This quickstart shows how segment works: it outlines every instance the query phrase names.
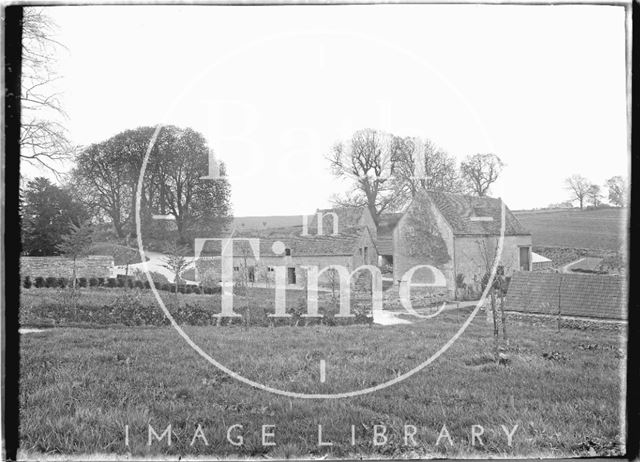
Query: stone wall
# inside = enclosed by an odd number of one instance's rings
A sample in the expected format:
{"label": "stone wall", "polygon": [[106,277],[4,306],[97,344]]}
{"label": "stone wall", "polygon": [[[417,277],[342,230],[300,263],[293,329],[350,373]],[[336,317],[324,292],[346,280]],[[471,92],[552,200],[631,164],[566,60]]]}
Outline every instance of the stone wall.
{"label": "stone wall", "polygon": [[[476,236],[462,237],[458,236],[455,241],[455,274],[463,274],[465,283],[469,284],[480,283],[486,271],[487,265],[486,263],[487,257],[491,260],[494,258],[498,242],[499,236]],[[531,236],[505,236],[500,261],[500,265],[504,267],[506,276],[511,276],[515,271],[519,271],[519,254],[521,246],[531,247]]]}
{"label": "stone wall", "polygon": [[[73,260],[68,258],[55,256],[37,257],[22,256],[20,259],[20,272],[21,278],[28,276],[32,279],[39,277],[58,277],[71,278],[73,274]],[[76,274],[78,278],[82,277],[89,278],[105,278],[114,277],[115,270],[113,257],[100,255],[81,258],[76,259]]]}
{"label": "stone wall", "polygon": [[533,262],[532,267],[532,271],[537,272],[551,272],[556,271],[553,266],[553,262],[551,261],[544,261],[540,262]]}

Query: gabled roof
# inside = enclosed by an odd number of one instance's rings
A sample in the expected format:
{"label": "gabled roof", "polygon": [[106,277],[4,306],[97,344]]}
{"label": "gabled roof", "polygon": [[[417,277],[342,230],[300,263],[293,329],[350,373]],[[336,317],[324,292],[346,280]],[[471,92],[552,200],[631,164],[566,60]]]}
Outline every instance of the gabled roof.
{"label": "gabled roof", "polygon": [[392,234],[394,229],[404,214],[405,213],[384,213],[380,215],[378,227],[378,236],[382,235],[384,236]]}
{"label": "gabled roof", "polygon": [[[286,248],[291,249],[291,256],[329,256],[333,255],[350,256],[354,254],[360,237],[367,228],[361,227],[348,229],[336,235],[328,233],[317,235],[311,232],[306,236],[302,236],[302,226],[288,227],[249,231],[237,231],[232,237],[237,238],[255,238],[259,239],[260,256],[280,256],[273,253],[272,246],[277,241],[283,242]],[[221,251],[221,241],[206,241],[200,256],[219,256]],[[234,256],[240,256],[245,253],[249,256],[253,256],[248,241],[234,242]]]}
{"label": "gabled roof", "polygon": [[[499,235],[501,226],[501,203],[499,199],[456,194],[432,191],[428,191],[417,196],[415,200],[423,200],[427,195],[452,228],[454,235]],[[505,205],[505,235],[531,235],[520,223],[510,210]]]}
{"label": "gabled roof", "polygon": [[552,315],[576,316],[583,317],[613,319],[627,319],[624,279],[619,276],[560,273],[523,272],[519,271],[514,273],[509,284],[506,299],[507,306],[514,311]]}
{"label": "gabled roof", "polygon": [[[309,230],[317,230],[317,213],[322,213],[326,215],[330,213],[335,213],[338,218],[338,230],[340,231],[358,226],[360,220],[364,212],[364,207],[335,207],[337,208],[323,209],[318,209],[309,222]],[[331,232],[333,228],[332,219],[323,218],[323,231],[327,231]]]}

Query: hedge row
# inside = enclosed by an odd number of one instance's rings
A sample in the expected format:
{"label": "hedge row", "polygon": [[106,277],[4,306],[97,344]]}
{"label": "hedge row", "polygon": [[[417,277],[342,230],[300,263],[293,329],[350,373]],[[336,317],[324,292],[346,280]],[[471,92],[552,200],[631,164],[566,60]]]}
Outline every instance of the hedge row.
{"label": "hedge row", "polygon": [[[149,281],[135,280],[131,278],[88,278],[82,277],[76,279],[76,287],[84,288],[89,287],[124,288],[151,289]],[[37,277],[32,281],[30,277],[26,276],[23,280],[23,288],[65,288],[72,285],[72,280],[67,278],[59,277]],[[179,293],[188,294],[215,294],[221,291],[220,287],[201,287],[193,285],[178,285],[177,289]],[[176,293],[176,288],[174,284],[164,283],[155,283],[156,289]]]}
{"label": "hedge row", "polygon": [[[20,324],[27,326],[53,325],[57,326],[84,325],[166,326],[170,323],[158,305],[133,294],[123,294],[114,298],[113,302],[101,306],[97,305],[79,304],[74,308],[72,303],[62,301],[38,305],[23,304],[20,308]],[[286,310],[292,316],[287,318],[274,318],[268,316],[268,311],[261,307],[237,307],[234,311],[242,316],[234,318],[220,318],[215,314],[220,311],[210,304],[202,304],[189,302],[181,304],[168,300],[164,303],[178,324],[196,326],[231,326],[235,325],[268,326],[296,326],[370,324],[373,320],[365,308],[356,307],[353,318],[336,318],[337,310],[320,307],[321,318],[307,318],[302,316],[305,312],[302,306]]]}

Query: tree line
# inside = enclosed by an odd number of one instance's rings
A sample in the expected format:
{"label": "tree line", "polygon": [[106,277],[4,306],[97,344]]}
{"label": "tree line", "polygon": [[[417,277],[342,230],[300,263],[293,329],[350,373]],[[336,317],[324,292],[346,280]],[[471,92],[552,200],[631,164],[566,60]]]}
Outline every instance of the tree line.
{"label": "tree line", "polygon": [[[603,205],[605,196],[601,187],[581,175],[575,174],[565,180],[565,186],[570,194],[569,205],[577,201],[581,211],[586,203],[594,207],[599,207]],[[604,187],[608,193],[608,200],[610,205],[618,207],[622,207],[626,206],[627,198],[627,186],[623,176],[614,176],[605,181]]]}
{"label": "tree line", "polygon": [[[141,127],[133,130],[126,130],[102,142],[91,145],[75,154],[74,167],[61,186],[41,177],[29,181],[21,193],[23,224],[23,253],[30,255],[55,255],[60,253],[60,244],[75,227],[93,225],[107,225],[117,240],[122,240],[136,235],[135,209],[139,178],[147,149],[155,127]],[[208,173],[209,149],[203,135],[189,128],[184,129],[173,126],[164,126],[161,130],[149,155],[140,191],[140,215],[142,232],[145,237],[188,244],[196,236],[220,232],[229,218],[231,211],[229,182],[224,178],[225,170],[224,165],[220,166],[221,178],[216,180],[201,179]],[[153,219],[155,215],[169,216],[171,221]]]}
{"label": "tree line", "polygon": [[363,129],[355,132],[349,140],[336,143],[327,157],[332,172],[336,177],[350,180],[350,189],[345,195],[333,197],[333,202],[339,206],[367,206],[377,225],[382,214],[402,209],[421,189],[486,196],[504,168],[504,164],[498,156],[492,153],[479,153],[468,156],[460,163],[449,153],[429,139],[411,136],[403,137],[373,129]]}

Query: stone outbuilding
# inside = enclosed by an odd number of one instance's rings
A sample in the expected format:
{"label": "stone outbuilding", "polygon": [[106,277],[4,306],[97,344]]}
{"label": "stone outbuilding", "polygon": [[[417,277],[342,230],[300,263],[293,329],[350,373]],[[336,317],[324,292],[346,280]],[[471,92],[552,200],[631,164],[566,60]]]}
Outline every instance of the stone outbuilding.
{"label": "stone outbuilding", "polygon": [[[429,191],[423,191],[417,195],[393,227],[392,242],[393,280],[397,285],[406,272],[416,265],[430,265],[439,269],[445,277],[449,294],[453,297],[457,284],[479,284],[494,260],[500,235],[501,223],[501,201],[497,199]],[[507,277],[517,270],[532,271],[531,251],[532,243],[531,235],[505,205],[505,238],[499,264],[503,266]],[[434,283],[433,276],[427,269],[415,271],[413,283]]]}
{"label": "stone outbuilding", "polygon": [[[273,284],[275,266],[287,267],[287,281],[289,285],[301,287],[305,284],[304,266],[314,265],[321,269],[330,265],[343,265],[350,271],[364,264],[380,267],[387,286],[393,285],[397,287],[406,273],[417,265],[429,265],[438,269],[445,277],[447,294],[453,299],[457,285],[465,284],[478,286],[494,260],[501,230],[501,201],[497,199],[422,190],[403,212],[381,214],[377,228],[367,207],[347,207],[317,210],[315,215],[307,216],[300,225],[250,230],[234,230],[234,237],[259,239],[259,258],[255,258],[248,243],[236,243],[233,250],[234,275],[246,267],[249,283]],[[518,270],[532,271],[531,235],[505,205],[505,237],[500,262],[507,276]],[[220,260],[221,250],[220,241],[208,241],[199,257],[198,280],[220,277],[220,269],[214,270],[211,261]],[[427,269],[419,269],[412,274],[412,288],[434,282],[433,274]],[[283,242],[282,254],[273,253],[274,243]],[[324,273],[319,282],[326,282],[328,273]]]}
{"label": "stone outbuilding", "polygon": [[[234,281],[244,273],[250,285],[272,286],[275,282],[275,266],[286,267],[287,275],[286,279],[287,285],[302,288],[306,282],[306,272],[303,266],[317,266],[319,270],[331,265],[340,265],[346,267],[349,272],[362,265],[376,265],[378,257],[374,239],[368,227],[360,226],[343,229],[336,234],[315,234],[310,231],[304,235],[302,226],[277,228],[234,234],[234,238],[256,239],[257,248],[252,248],[249,241],[234,241],[233,256]],[[214,284],[220,280],[222,245],[222,241],[206,241],[196,262],[197,280],[204,282],[208,279],[213,279]],[[328,284],[333,276],[328,271],[321,274],[319,282],[324,285]],[[258,251],[258,258],[254,255]]]}

